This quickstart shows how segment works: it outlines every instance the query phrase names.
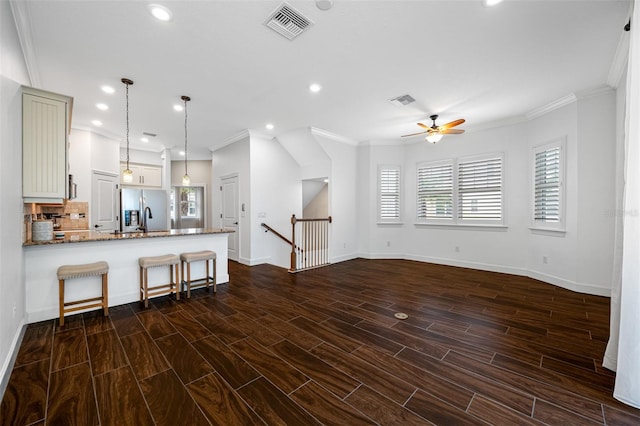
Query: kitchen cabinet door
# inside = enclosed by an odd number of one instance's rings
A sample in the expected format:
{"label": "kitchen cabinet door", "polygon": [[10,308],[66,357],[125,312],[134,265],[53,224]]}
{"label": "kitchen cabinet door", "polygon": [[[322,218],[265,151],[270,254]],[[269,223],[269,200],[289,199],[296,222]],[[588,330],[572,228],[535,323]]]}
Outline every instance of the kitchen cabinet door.
{"label": "kitchen cabinet door", "polygon": [[23,196],[26,202],[61,202],[68,195],[68,121],[70,113],[71,98],[29,88],[23,88]]}
{"label": "kitchen cabinet door", "polygon": [[126,163],[121,163],[121,184],[129,186],[144,187],[151,187],[158,188],[162,187],[162,167],[134,164],[129,163],[129,167],[133,175],[132,183],[122,181],[122,173],[126,168]]}

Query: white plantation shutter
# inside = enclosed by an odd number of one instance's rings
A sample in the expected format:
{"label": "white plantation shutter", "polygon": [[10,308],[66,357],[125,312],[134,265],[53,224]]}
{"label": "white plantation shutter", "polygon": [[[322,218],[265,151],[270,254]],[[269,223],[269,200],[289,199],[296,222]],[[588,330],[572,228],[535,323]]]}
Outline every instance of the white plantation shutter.
{"label": "white plantation shutter", "polygon": [[560,204],[560,147],[550,149],[535,153],[535,188],[534,211],[534,219],[537,221],[550,222],[559,222],[560,214],[559,208]]}
{"label": "white plantation shutter", "polygon": [[439,219],[453,219],[453,161],[425,164],[418,165],[417,172],[417,216],[418,220]]}
{"label": "white plantation shutter", "polygon": [[458,163],[457,172],[457,190],[458,209],[457,216],[460,221],[502,221],[502,166],[503,160],[501,155],[496,157],[487,157],[468,160],[461,159]]}
{"label": "white plantation shutter", "polygon": [[382,222],[400,222],[400,183],[401,181],[400,166],[380,166],[378,172],[379,194],[379,220]]}

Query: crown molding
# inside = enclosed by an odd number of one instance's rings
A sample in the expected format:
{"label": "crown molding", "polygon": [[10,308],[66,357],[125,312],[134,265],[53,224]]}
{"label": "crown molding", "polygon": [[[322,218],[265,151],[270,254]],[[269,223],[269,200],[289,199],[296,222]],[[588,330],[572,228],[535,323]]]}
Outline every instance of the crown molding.
{"label": "crown molding", "polygon": [[536,108],[525,114],[526,120],[532,120],[539,117],[558,109],[571,104],[577,101],[577,97],[574,93],[570,93],[570,94],[549,103],[540,107]]}
{"label": "crown molding", "polygon": [[36,55],[30,23],[31,21],[29,7],[29,2],[21,0],[10,0],[10,5],[15,25],[25,62],[30,82],[31,87],[41,88],[41,81],[38,69]]}
{"label": "crown molding", "polygon": [[577,92],[576,96],[578,100],[582,100],[602,95],[608,93],[615,91],[613,87],[607,84],[593,88],[588,90]]}
{"label": "crown molding", "polygon": [[244,129],[236,134],[224,140],[218,145],[212,145],[207,148],[212,152],[239,141],[250,137],[251,134],[249,129]]}
{"label": "crown molding", "polygon": [[319,136],[334,140],[338,142],[344,143],[355,146],[359,146],[359,142],[355,140],[333,133],[329,132],[325,130],[310,126],[309,129],[310,133],[314,136]]}
{"label": "crown molding", "polygon": [[622,31],[614,57],[608,73],[607,81],[607,85],[613,88],[617,88],[627,67],[630,44],[630,32]]}

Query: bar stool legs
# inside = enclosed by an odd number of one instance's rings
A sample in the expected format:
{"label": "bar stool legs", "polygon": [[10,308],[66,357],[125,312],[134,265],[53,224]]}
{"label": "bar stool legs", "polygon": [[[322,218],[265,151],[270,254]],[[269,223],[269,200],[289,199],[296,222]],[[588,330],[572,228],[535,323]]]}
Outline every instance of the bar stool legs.
{"label": "bar stool legs", "polygon": [[[64,326],[64,317],[65,313],[97,307],[102,308],[104,316],[108,316],[108,271],[109,267],[107,262],[101,261],[95,263],[75,265],[64,265],[59,267],[57,271],[57,275],[59,283],[59,323],[60,327]],[[101,297],[97,297],[74,301],[65,302],[65,281],[74,278],[96,276],[101,275],[102,293]]]}
{"label": "bar stool legs", "polygon": [[[144,302],[145,309],[148,307],[148,301],[149,297],[164,294],[176,293],[176,300],[180,300],[180,273],[178,267],[180,260],[177,255],[169,254],[160,256],[144,257],[139,258],[140,302]],[[149,287],[148,278],[148,269],[154,267],[169,266],[169,282],[166,284],[162,284]]]}
{"label": "bar stool legs", "polygon": [[[216,264],[216,253],[212,251],[206,250],[204,251],[183,253],[180,255],[181,265],[182,283],[187,289],[187,298],[190,298],[191,294],[191,289],[199,287],[206,286],[209,292],[209,284],[213,283],[213,292],[217,293]],[[206,266],[205,269],[205,277],[192,280],[191,277],[191,262],[204,261]],[[213,273],[210,277],[209,261],[211,261],[213,269]],[[186,266],[186,277],[185,274],[185,264]]]}

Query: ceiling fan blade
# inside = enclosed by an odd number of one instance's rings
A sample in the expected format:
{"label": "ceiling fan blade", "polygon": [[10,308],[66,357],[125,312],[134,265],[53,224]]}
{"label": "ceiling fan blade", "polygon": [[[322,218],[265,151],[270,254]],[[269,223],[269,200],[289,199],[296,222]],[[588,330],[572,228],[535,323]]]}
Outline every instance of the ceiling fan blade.
{"label": "ceiling fan blade", "polygon": [[445,134],[461,134],[465,132],[465,130],[459,129],[446,129],[441,131],[438,133]]}
{"label": "ceiling fan blade", "polygon": [[429,126],[428,126],[422,123],[418,122],[417,125],[426,129],[428,129],[431,127]]}
{"label": "ceiling fan blade", "polygon": [[407,137],[414,136],[426,133],[429,131],[424,131],[422,132],[415,133],[404,135],[400,136],[402,137]]}
{"label": "ceiling fan blade", "polygon": [[440,126],[439,125],[439,130],[446,130],[459,125],[465,122],[465,120],[463,119],[460,119],[453,121]]}

